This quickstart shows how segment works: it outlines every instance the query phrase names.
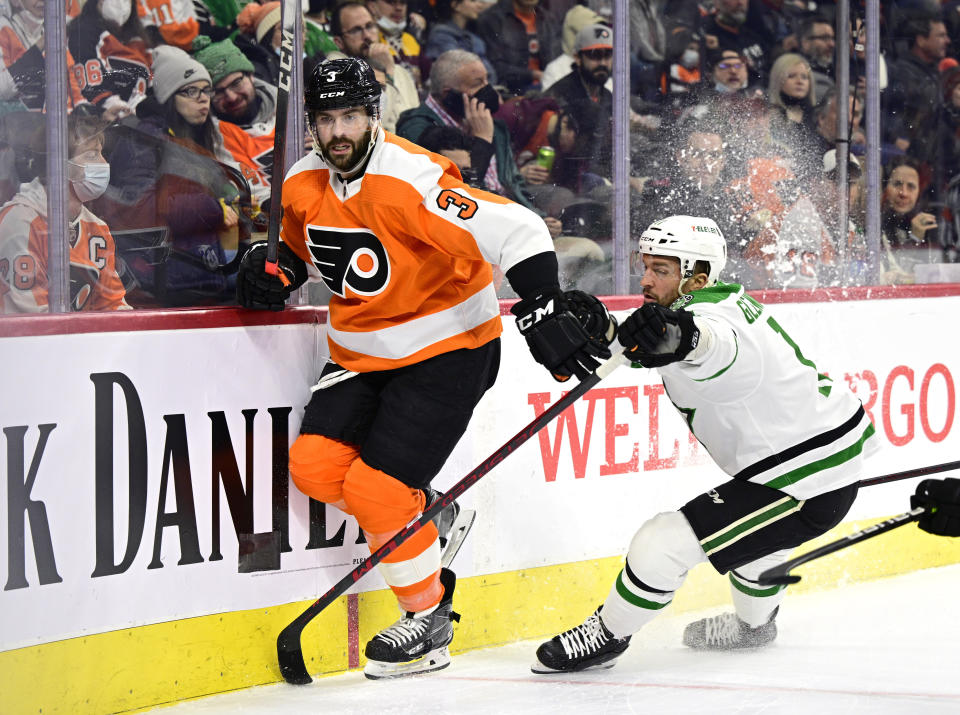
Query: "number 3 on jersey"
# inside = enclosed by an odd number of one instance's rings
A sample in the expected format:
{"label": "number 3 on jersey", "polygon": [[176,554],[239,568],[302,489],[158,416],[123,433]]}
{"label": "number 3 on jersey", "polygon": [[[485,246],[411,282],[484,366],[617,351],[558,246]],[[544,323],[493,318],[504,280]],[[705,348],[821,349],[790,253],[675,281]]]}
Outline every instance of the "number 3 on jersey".
{"label": "number 3 on jersey", "polygon": [[441,210],[448,210],[452,207],[457,207],[457,215],[460,219],[467,220],[471,218],[476,214],[478,207],[477,202],[473,199],[456,192],[450,189],[445,189],[437,196],[437,204]]}

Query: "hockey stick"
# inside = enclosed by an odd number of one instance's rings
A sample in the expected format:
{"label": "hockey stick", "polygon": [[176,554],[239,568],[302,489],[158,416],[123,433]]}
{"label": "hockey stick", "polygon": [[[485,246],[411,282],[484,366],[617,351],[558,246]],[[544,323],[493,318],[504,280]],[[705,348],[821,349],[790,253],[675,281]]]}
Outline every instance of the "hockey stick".
{"label": "hockey stick", "polygon": [[860,487],[866,487],[884,483],[942,472],[960,469],[960,460],[951,462],[908,470],[883,476],[862,480],[858,483]]}
{"label": "hockey stick", "polygon": [[802,577],[788,573],[794,568],[852,545],[899,527],[907,523],[918,520],[925,511],[925,507],[918,507],[910,511],[898,515],[802,555],[763,572],[758,579],[761,584],[778,585],[794,584],[800,581]]}
{"label": "hockey stick", "polygon": [[299,0],[281,0],[281,21],[282,35],[280,51],[279,73],[277,85],[277,100],[275,120],[275,135],[272,162],[270,211],[267,235],[266,259],[264,269],[267,273],[278,277],[285,287],[290,287],[290,282],[286,275],[278,266],[279,237],[282,208],[281,196],[285,170],[286,141],[289,95],[294,53],[294,24],[299,6]]}
{"label": "hockey stick", "polygon": [[447,491],[442,498],[434,502],[417,520],[413,521],[338,582],[281,631],[277,640],[277,654],[280,671],[287,683],[302,685],[312,682],[304,661],[301,643],[302,632],[308,623],[368,572],[385,557],[394,551],[404,542],[529,439],[619,366],[629,361],[618,352],[598,367],[596,371],[590,375],[536,418]]}

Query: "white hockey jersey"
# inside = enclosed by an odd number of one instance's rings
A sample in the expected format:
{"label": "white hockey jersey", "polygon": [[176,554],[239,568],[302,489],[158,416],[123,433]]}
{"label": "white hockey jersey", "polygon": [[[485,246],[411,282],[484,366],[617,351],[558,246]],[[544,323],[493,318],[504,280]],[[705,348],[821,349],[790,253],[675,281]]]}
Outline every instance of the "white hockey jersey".
{"label": "white hockey jersey", "polygon": [[709,328],[715,338],[707,354],[695,362],[681,361],[659,368],[668,397],[687,420],[691,430],[721,468],[732,477],[778,489],[798,499],[805,499],[859,481],[863,459],[879,447],[874,428],[859,399],[842,384],[823,375],[764,306],[745,293],[742,285],[722,284],[681,297],[671,308],[692,311],[698,324]]}

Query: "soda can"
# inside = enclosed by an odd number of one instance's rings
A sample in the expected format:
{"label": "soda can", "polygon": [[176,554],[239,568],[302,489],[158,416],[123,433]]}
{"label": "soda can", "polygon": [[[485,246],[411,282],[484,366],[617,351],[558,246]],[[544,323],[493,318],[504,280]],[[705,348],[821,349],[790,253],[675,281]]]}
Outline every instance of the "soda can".
{"label": "soda can", "polygon": [[541,146],[538,152],[536,161],[538,165],[544,168],[548,171],[551,171],[555,160],[555,149],[549,146]]}

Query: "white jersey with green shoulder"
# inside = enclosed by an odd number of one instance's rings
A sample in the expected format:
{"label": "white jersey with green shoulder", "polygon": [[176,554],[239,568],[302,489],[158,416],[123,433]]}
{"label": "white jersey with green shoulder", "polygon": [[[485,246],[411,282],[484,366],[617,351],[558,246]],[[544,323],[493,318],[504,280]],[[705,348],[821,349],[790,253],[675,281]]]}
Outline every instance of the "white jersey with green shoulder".
{"label": "white jersey with green shoulder", "polygon": [[682,297],[670,307],[692,312],[699,327],[713,333],[706,353],[693,361],[681,361],[659,368],[667,394],[716,463],[731,477],[769,486],[801,500],[859,481],[863,459],[879,447],[874,428],[859,399],[842,384],[824,376],[764,306],[746,293],[741,285],[720,283]]}

